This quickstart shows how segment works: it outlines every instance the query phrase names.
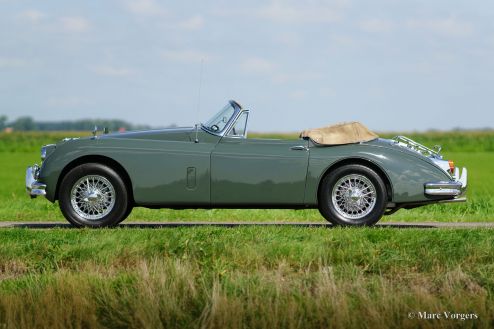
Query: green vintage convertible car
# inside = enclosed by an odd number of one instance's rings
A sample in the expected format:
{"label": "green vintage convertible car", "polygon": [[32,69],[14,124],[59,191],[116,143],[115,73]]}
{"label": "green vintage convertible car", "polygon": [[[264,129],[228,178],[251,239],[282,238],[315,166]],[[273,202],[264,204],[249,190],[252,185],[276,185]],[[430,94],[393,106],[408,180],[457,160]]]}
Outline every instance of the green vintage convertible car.
{"label": "green vintage convertible car", "polygon": [[185,209],[190,208],[280,208],[293,209],[318,208],[323,217],[335,225],[373,225],[385,214],[390,214],[401,208],[407,209],[439,202],[457,202],[466,200],[467,170],[455,168],[452,161],[443,160],[438,149],[433,150],[402,136],[389,140],[380,138],[358,123],[343,124],[302,132],[300,139],[288,140],[246,138],[249,112],[234,101],[230,101],[211,120],[194,127],[95,135],[85,138],[68,138],[56,144],[43,146],[41,150],[41,166],[36,165],[26,168],[26,188],[31,197],[42,195],[52,202],[58,200],[62,213],[69,222],[78,227],[100,227],[116,225],[125,219],[134,207]]}

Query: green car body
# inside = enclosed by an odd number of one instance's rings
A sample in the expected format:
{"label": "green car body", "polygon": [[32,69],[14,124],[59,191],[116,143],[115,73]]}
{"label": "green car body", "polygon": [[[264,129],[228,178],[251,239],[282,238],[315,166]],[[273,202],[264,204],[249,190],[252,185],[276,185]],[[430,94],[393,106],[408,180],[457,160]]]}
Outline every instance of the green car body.
{"label": "green car body", "polygon": [[[44,195],[51,202],[58,200],[63,177],[71,170],[86,163],[99,163],[111,168],[122,178],[130,194],[129,201],[134,206],[157,208],[280,208],[294,209],[319,207],[322,180],[336,169],[345,165],[356,164],[368,167],[379,175],[386,187],[386,208],[388,212],[403,208],[409,208],[441,201],[463,201],[466,187],[466,168],[461,176],[444,169],[444,162],[437,153],[427,157],[416,146],[420,144],[405,144],[395,140],[377,139],[366,142],[342,145],[322,146],[309,139],[287,140],[245,138],[245,124],[240,135],[232,134],[231,130],[242,115],[246,122],[249,112],[233,101],[229,101],[234,113],[226,122],[223,132],[210,130],[207,126],[109,134],[77,139],[68,139],[44,148],[44,160],[40,168],[29,167],[26,179],[26,186],[31,196]],[[427,187],[451,193],[426,193]]]}

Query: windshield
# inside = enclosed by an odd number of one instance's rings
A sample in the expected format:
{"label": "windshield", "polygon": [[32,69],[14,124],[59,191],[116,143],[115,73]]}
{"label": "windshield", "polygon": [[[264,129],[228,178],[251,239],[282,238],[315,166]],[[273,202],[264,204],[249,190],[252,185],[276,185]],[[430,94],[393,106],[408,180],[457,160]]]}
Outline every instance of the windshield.
{"label": "windshield", "polygon": [[235,108],[230,104],[228,104],[221,110],[211,119],[206,122],[203,126],[205,128],[213,132],[218,133],[223,131],[233,115],[235,111]]}

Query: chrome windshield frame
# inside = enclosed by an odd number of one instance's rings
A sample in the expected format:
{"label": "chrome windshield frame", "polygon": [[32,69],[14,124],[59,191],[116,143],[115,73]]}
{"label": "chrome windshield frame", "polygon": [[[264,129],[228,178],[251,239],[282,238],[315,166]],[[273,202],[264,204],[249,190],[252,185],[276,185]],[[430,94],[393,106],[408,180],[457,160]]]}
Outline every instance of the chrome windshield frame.
{"label": "chrome windshield frame", "polygon": [[[249,110],[245,109],[241,109],[236,115],[235,119],[233,121],[232,119],[232,123],[229,127],[228,130],[225,130],[224,137],[231,138],[236,138],[240,139],[247,138],[247,131],[249,114]],[[245,129],[244,135],[229,135],[230,133],[240,116],[245,113],[247,114],[247,116],[245,125]]]}
{"label": "chrome windshield frame", "polygon": [[233,115],[231,117],[225,126],[224,129],[219,132],[215,132],[209,129],[201,123],[201,129],[210,134],[220,137],[222,137],[226,135],[234,124],[242,112],[245,111],[240,104],[233,100],[229,100],[229,104],[233,107],[234,111]]}

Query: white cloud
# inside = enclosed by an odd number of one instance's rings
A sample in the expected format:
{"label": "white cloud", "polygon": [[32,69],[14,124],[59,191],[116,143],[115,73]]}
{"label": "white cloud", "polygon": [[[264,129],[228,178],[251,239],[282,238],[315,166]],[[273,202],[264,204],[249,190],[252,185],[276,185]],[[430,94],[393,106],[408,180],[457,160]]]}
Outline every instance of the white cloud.
{"label": "white cloud", "polygon": [[204,20],[202,16],[198,15],[196,15],[179,23],[179,27],[186,30],[197,30],[201,29],[204,25]]}
{"label": "white cloud", "polygon": [[301,24],[320,23],[329,23],[343,20],[344,12],[347,6],[348,0],[308,0],[304,1],[288,0],[272,0],[270,1],[265,1],[266,5],[256,6],[237,6],[226,8],[213,8],[210,12],[214,15],[222,17],[237,17],[248,18],[250,22],[253,19],[263,19],[277,23]]}
{"label": "white cloud", "polygon": [[27,10],[19,14],[18,17],[24,20],[26,20],[34,24],[38,23],[46,17],[46,15],[42,12],[37,10],[31,9],[29,10]]}
{"label": "white cloud", "polygon": [[317,80],[321,78],[321,74],[317,72],[304,71],[294,72],[285,72],[280,65],[264,58],[258,57],[250,57],[240,63],[240,70],[246,74],[255,75],[266,77],[275,84],[302,83]]}
{"label": "white cloud", "polygon": [[337,94],[335,89],[334,88],[326,87],[320,87],[318,91],[320,96],[327,98],[331,97],[335,97]]}
{"label": "white cloud", "polygon": [[67,17],[62,17],[59,19],[63,29],[66,31],[71,32],[84,32],[90,29],[90,24],[88,20],[82,17],[76,16],[65,16]]}
{"label": "white cloud", "polygon": [[21,68],[27,66],[29,63],[23,59],[18,58],[6,57],[0,57],[0,68]]}
{"label": "white cloud", "polygon": [[161,16],[166,14],[166,10],[154,0],[131,0],[127,2],[127,9],[131,12],[138,15],[149,16]]}
{"label": "white cloud", "polygon": [[205,53],[199,51],[193,50],[166,50],[161,53],[162,58],[169,61],[180,62],[201,62],[201,60],[211,60],[212,58],[211,56]]}
{"label": "white cloud", "polygon": [[108,66],[98,66],[92,68],[94,72],[98,74],[98,75],[116,77],[124,77],[129,76],[135,74],[135,70],[128,68]]}
{"label": "white cloud", "polygon": [[46,102],[46,103],[49,107],[58,108],[71,108],[87,104],[87,102],[85,99],[78,97],[71,96],[67,97],[55,97],[49,98]]}
{"label": "white cloud", "polygon": [[423,30],[438,34],[454,37],[465,37],[471,35],[473,31],[473,26],[468,22],[461,21],[452,16],[448,18],[425,20],[413,19],[406,22],[408,28],[416,30]]}
{"label": "white cloud", "polygon": [[90,22],[86,18],[79,16],[64,16],[51,18],[43,12],[33,9],[24,11],[17,16],[20,20],[26,21],[32,24],[37,24],[44,23],[45,27],[50,27],[53,29],[61,30],[67,32],[84,32],[88,31],[91,27]]}
{"label": "white cloud", "polygon": [[333,22],[338,21],[342,18],[342,12],[341,12],[343,1],[336,1],[329,3],[326,1],[312,1],[288,3],[289,2],[276,0],[270,4],[262,8],[258,12],[258,16],[267,19],[278,22],[291,23]]}
{"label": "white cloud", "polygon": [[274,74],[272,78],[275,83],[289,83],[293,82],[298,83],[312,81],[322,78],[320,73],[308,72],[298,72],[296,73],[280,73]]}
{"label": "white cloud", "polygon": [[289,98],[293,99],[294,100],[302,100],[306,98],[307,96],[307,91],[303,90],[295,90],[288,94]]}
{"label": "white cloud", "polygon": [[358,45],[358,42],[351,36],[349,35],[335,34],[329,37],[331,46],[335,48],[342,47],[354,47]]}
{"label": "white cloud", "polygon": [[492,36],[488,36],[486,41],[488,46],[494,47],[494,35],[490,35]]}
{"label": "white cloud", "polygon": [[387,32],[391,31],[394,26],[395,25],[391,22],[386,20],[373,18],[375,19],[370,19],[362,21],[358,24],[363,31],[372,33],[377,32],[377,33],[382,32]]}
{"label": "white cloud", "polygon": [[301,36],[297,33],[291,32],[283,32],[275,37],[275,41],[280,44],[290,47],[298,47],[302,44],[302,40]]}
{"label": "white cloud", "polygon": [[265,59],[257,57],[252,57],[245,60],[241,63],[241,68],[244,72],[249,73],[261,74],[270,73],[275,69],[276,65],[273,63]]}

